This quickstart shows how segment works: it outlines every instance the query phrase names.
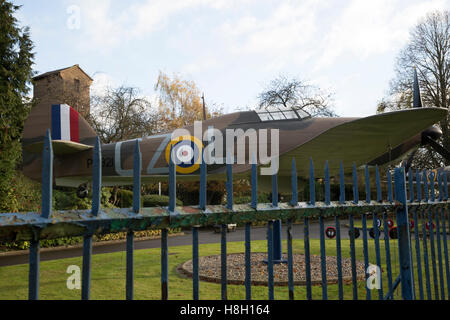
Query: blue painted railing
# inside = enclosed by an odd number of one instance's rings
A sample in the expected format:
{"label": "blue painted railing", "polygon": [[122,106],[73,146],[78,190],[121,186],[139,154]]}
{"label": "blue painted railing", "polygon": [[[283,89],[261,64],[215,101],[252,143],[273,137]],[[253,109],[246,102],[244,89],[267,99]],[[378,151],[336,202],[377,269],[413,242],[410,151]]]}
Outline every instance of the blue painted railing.
{"label": "blue painted railing", "polygon": [[[330,177],[327,163],[324,170],[324,202],[316,201],[315,189],[314,164],[311,158],[309,178],[310,198],[308,203],[298,202],[298,192],[296,162],[292,160],[292,195],[290,203],[279,203],[277,175],[272,176],[272,204],[258,204],[257,167],[252,164],[251,175],[251,204],[238,206],[233,204],[233,182],[232,165],[226,165],[227,206],[207,206],[206,192],[207,180],[207,166],[203,162],[200,167],[200,202],[198,207],[176,207],[176,172],[172,157],[169,162],[169,207],[143,210],[140,199],[142,158],[137,140],[134,155],[133,207],[129,209],[117,209],[101,210],[100,205],[102,166],[101,146],[98,138],[93,153],[92,210],[76,212],[51,212],[52,194],[53,155],[50,132],[47,132],[43,153],[42,190],[42,214],[0,214],[0,240],[30,240],[29,271],[29,299],[39,299],[39,287],[40,241],[45,233],[45,238],[84,235],[81,299],[90,299],[92,243],[93,234],[126,231],[126,299],[133,300],[134,269],[133,260],[135,231],[154,228],[161,229],[161,296],[163,300],[169,299],[168,282],[168,228],[177,226],[192,227],[193,299],[200,300],[199,285],[199,247],[198,232],[200,226],[221,225],[221,298],[227,300],[227,224],[231,222],[242,222],[245,226],[245,296],[249,301],[252,297],[251,261],[251,223],[255,221],[267,221],[267,249],[268,299],[274,299],[274,263],[287,263],[289,300],[294,298],[293,239],[292,226],[295,221],[303,221],[306,289],[306,299],[312,299],[312,281],[310,235],[310,222],[318,217],[320,233],[320,250],[322,299],[328,299],[326,250],[325,227],[325,218],[334,217],[334,240],[336,244],[338,299],[344,299],[344,284],[342,264],[341,218],[349,218],[349,245],[351,265],[351,280],[353,299],[358,299],[358,282],[356,252],[356,240],[362,232],[362,245],[365,269],[374,264],[381,268],[383,260],[380,244],[380,227],[384,228],[384,257],[387,287],[383,287],[383,280],[376,290],[378,299],[393,299],[395,290],[400,286],[402,299],[449,299],[450,279],[447,234],[447,212],[448,190],[446,173],[439,173],[435,183],[433,173],[408,170],[408,184],[403,168],[395,168],[393,189],[391,172],[387,170],[387,201],[382,200],[382,185],[379,169],[375,168],[376,201],[371,199],[371,187],[369,167],[365,168],[364,178],[366,198],[364,202],[359,200],[357,167],[353,165],[353,201],[347,201],[345,197],[344,171],[341,163],[339,173],[339,201],[330,201]],[[287,261],[281,261],[281,222],[287,223]],[[398,266],[393,264],[391,245],[394,238],[398,247]],[[373,239],[375,250],[375,262],[369,259],[369,233]],[[362,230],[356,227],[354,219],[361,216]],[[372,299],[372,290],[366,286],[366,299]],[[397,227],[392,226],[391,214],[395,215]],[[372,215],[372,227],[368,230],[368,218]],[[48,231],[55,227],[61,227],[56,234]],[[20,228],[21,239],[14,238]],[[414,230],[414,243],[409,230]],[[399,274],[394,274],[395,269],[399,269]],[[366,280],[371,276],[366,272]],[[73,227],[64,229],[68,225]]]}

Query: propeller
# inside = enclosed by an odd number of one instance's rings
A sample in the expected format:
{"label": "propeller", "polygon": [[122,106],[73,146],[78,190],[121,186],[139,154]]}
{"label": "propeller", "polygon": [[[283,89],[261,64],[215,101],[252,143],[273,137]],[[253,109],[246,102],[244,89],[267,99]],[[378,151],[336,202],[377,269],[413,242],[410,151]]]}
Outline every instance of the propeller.
{"label": "propeller", "polygon": [[[422,132],[421,137],[421,145],[423,146],[428,145],[435,151],[448,161],[450,161],[450,152],[436,141],[442,136],[442,131],[437,126],[433,126]],[[413,99],[413,108],[421,108],[423,107],[416,68],[414,68],[414,76]],[[416,149],[410,153],[406,161],[402,164],[405,168],[406,171],[408,171],[416,154],[418,149]]]}

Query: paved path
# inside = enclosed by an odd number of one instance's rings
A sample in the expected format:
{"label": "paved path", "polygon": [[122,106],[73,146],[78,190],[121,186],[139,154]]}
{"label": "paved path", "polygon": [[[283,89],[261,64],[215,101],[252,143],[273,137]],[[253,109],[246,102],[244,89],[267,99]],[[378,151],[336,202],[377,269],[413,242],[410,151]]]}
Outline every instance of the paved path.
{"label": "paved path", "polygon": [[[61,259],[82,256],[82,248],[63,248],[41,251],[41,261]],[[17,255],[0,256],[0,266],[8,266],[22,264],[26,264],[29,262],[28,251],[22,253]],[[93,246],[93,254],[100,254],[125,251],[126,247],[125,241],[120,243],[102,244],[103,245]],[[199,234],[199,243],[203,244],[220,243],[220,233],[215,233],[210,229],[200,229]],[[169,246],[183,246],[192,244],[192,235],[190,230],[185,230],[184,235],[180,236],[169,237],[168,242]],[[160,247],[160,239],[150,239],[152,240],[135,241],[135,250],[147,249]],[[227,233],[227,242],[237,242],[244,241],[244,228],[239,228],[234,232]],[[266,227],[253,227],[251,234],[251,240],[266,240]],[[319,225],[316,221],[310,224],[310,239],[319,239]],[[293,227],[293,237],[297,239],[303,239],[303,234],[304,226],[301,224],[295,224]],[[341,223],[341,239],[348,239],[348,228],[346,227],[347,221],[343,220]],[[334,220],[325,221],[325,228],[328,226],[334,226]],[[283,240],[286,236],[286,225],[283,225]]]}

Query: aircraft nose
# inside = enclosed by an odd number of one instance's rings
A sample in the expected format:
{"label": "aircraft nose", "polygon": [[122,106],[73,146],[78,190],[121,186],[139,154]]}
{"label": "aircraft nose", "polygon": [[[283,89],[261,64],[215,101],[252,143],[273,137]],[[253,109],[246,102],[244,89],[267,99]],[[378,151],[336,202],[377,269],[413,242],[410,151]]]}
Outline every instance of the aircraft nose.
{"label": "aircraft nose", "polygon": [[435,141],[439,139],[442,135],[443,134],[441,130],[441,129],[436,126],[433,126],[422,132],[422,138],[423,136],[427,136],[429,137],[433,140]]}

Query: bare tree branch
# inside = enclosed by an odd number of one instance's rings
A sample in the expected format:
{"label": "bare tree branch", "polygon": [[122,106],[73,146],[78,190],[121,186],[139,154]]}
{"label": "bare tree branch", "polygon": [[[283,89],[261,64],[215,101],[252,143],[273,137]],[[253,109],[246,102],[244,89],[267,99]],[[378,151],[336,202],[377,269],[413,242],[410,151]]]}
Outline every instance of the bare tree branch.
{"label": "bare tree branch", "polygon": [[[414,67],[417,68],[419,83],[423,104],[427,107],[436,107],[448,109],[450,105],[450,16],[449,11],[437,11],[427,14],[410,32],[410,41],[398,56],[395,68],[396,75],[390,84],[390,97],[384,99],[379,103],[377,111],[382,112],[407,108],[411,108],[413,91],[412,86]],[[415,158],[412,165],[422,168],[428,165],[441,166],[448,163],[429,148],[422,148]],[[450,118],[448,117],[439,123],[443,134],[440,142],[445,148],[450,149],[449,122]]]}
{"label": "bare tree branch", "polygon": [[158,132],[158,115],[152,107],[147,98],[137,96],[139,93],[138,88],[121,86],[117,88],[108,87],[104,95],[100,95],[92,97],[91,115],[87,119],[105,143],[110,143],[125,140],[133,139],[154,134]]}
{"label": "bare tree branch", "polygon": [[331,107],[332,94],[323,92],[321,89],[303,82],[295,78],[289,79],[285,75],[281,75],[271,81],[266,89],[262,93],[258,95],[259,103],[259,108],[266,108],[272,106],[279,106],[287,108],[292,108],[304,110],[314,117],[333,117],[337,116]]}

